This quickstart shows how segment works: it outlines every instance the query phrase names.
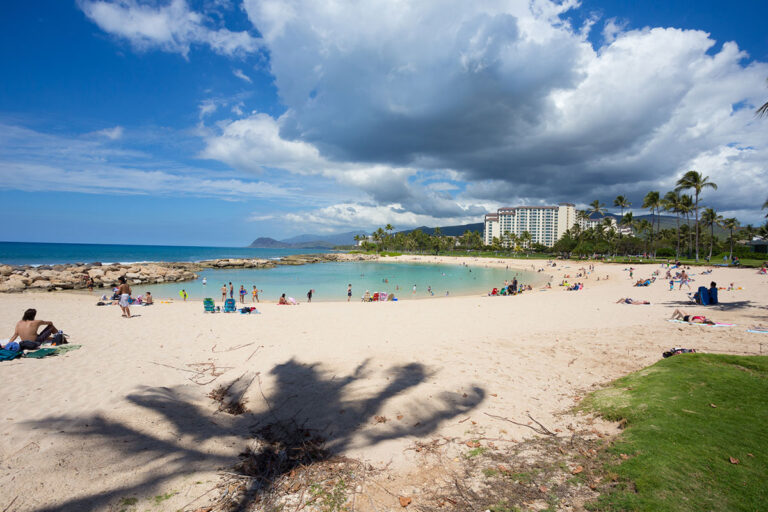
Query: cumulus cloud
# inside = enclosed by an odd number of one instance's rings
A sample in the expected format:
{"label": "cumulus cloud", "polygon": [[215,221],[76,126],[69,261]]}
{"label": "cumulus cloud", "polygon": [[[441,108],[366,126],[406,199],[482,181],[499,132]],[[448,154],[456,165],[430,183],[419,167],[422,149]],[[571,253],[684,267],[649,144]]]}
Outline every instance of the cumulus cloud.
{"label": "cumulus cloud", "polygon": [[[603,28],[604,44],[595,48],[584,36],[595,20],[577,28],[562,20],[562,14],[579,7],[577,2],[524,1],[442,2],[374,0],[339,4],[296,0],[244,0],[245,10],[269,49],[271,71],[286,111],[278,120],[261,114],[223,124],[221,133],[207,139],[204,154],[240,169],[285,168],[290,172],[318,174],[358,188],[379,207],[398,204],[406,211],[446,219],[482,206],[520,202],[536,204],[567,200],[584,203],[598,197],[607,200],[620,193],[638,200],[647,190],[671,187],[679,174],[693,167],[717,176],[740,170],[739,203],[758,207],[766,145],[751,111],[764,100],[767,64],[753,61],[733,43],[719,44],[703,31],[657,28],[627,31],[622,21],[609,20]],[[457,191],[417,185],[417,175],[447,171],[467,185]],[[712,204],[729,210],[734,196],[721,192],[711,196]]]}
{"label": "cumulus cloud", "polygon": [[139,50],[157,49],[180,54],[186,58],[192,45],[206,45],[216,53],[229,56],[242,55],[254,52],[259,48],[259,40],[244,31],[234,32],[224,28],[212,28],[208,26],[208,21],[203,14],[190,10],[186,0],[171,0],[166,4],[155,5],[134,0],[79,0],[78,5],[88,18],[106,32],[127,41],[135,48]]}

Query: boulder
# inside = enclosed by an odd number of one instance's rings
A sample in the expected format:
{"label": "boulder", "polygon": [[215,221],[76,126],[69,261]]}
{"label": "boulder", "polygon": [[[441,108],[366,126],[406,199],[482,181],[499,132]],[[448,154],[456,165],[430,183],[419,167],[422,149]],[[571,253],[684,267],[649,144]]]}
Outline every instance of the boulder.
{"label": "boulder", "polygon": [[12,274],[13,272],[13,267],[12,267],[8,265],[0,265],[0,275],[4,276],[8,276]]}
{"label": "boulder", "polygon": [[125,274],[125,277],[129,279],[136,279],[140,277],[140,273],[138,272],[130,271]]}
{"label": "boulder", "polygon": [[7,293],[20,292],[24,290],[26,286],[23,282],[17,279],[12,279],[0,283],[0,292]]}
{"label": "boulder", "polygon": [[92,279],[101,278],[105,275],[104,271],[98,268],[94,268],[96,269],[90,269],[87,273]]}
{"label": "boulder", "polygon": [[52,283],[50,281],[44,280],[36,280],[29,285],[29,288],[42,289],[48,289],[52,287]]}

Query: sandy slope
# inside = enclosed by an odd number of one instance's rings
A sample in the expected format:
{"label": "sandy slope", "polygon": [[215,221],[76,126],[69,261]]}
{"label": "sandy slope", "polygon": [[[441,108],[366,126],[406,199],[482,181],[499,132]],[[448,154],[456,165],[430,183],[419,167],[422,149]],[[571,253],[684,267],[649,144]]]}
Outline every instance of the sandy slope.
{"label": "sandy slope", "polygon": [[[52,320],[83,348],[60,357],[0,363],[3,391],[0,401],[0,510],[16,499],[10,510],[119,510],[119,500],[136,496],[152,510],[178,510],[212,487],[219,469],[231,467],[258,427],[288,419],[320,433],[334,451],[405,470],[417,463],[404,449],[416,439],[464,435],[468,416],[491,435],[520,439],[533,434],[529,429],[489,417],[487,413],[523,421],[527,412],[553,430],[582,420],[561,414],[589,389],[659,360],[662,351],[674,345],[721,352],[768,354],[768,335],[746,333],[746,325],[768,321],[768,279],[752,270],[716,269],[710,276],[698,276],[698,284],[734,282],[744,290],[720,293],[723,305],[706,311],[714,319],[739,324],[729,328],[688,326],[664,321],[676,306],[692,310],[683,291],[669,292],[663,280],[648,288],[634,288],[620,265],[598,265],[581,292],[539,291],[514,297],[452,297],[378,304],[348,303],[312,303],[290,308],[260,303],[261,315],[205,315],[199,303],[175,303],[135,309],[136,319],[122,319],[118,307],[94,307],[94,298],[79,294],[47,293],[0,296],[0,324],[9,332],[26,307],[36,307],[41,318]],[[230,382],[250,369],[260,374],[247,393],[249,413],[237,417],[219,412],[206,394],[219,384]],[[557,283],[564,273],[575,274],[580,263],[561,263],[552,275]],[[626,296],[652,301],[652,306],[617,305],[614,300]],[[636,265],[635,278],[649,276],[656,267]],[[506,262],[460,260],[475,265],[510,264]],[[194,373],[210,367],[196,363],[215,363],[216,372]],[[165,501],[153,497],[177,493]]]}

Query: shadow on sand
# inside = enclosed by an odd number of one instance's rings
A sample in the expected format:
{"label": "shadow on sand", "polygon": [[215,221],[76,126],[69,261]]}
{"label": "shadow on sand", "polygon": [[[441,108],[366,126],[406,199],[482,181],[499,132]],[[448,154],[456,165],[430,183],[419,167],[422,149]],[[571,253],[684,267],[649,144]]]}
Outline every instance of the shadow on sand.
{"label": "shadow on sand", "polygon": [[[164,483],[175,477],[236,467],[237,458],[203,450],[199,445],[212,438],[232,436],[246,448],[246,441],[265,453],[250,453],[251,464],[269,463],[271,468],[268,478],[255,478],[237,508],[245,509],[262,494],[268,492],[276,479],[308,460],[289,456],[295,450],[305,450],[308,438],[314,442],[313,462],[322,461],[341,453],[353,445],[356,449],[371,447],[383,441],[413,436],[423,436],[434,432],[442,421],[465,414],[483,402],[485,391],[474,386],[465,393],[445,392],[408,400],[406,421],[381,422],[379,414],[387,401],[423,383],[433,376],[421,363],[390,367],[386,372],[388,383],[381,389],[372,389],[365,382],[373,373],[367,360],[346,376],[329,375],[320,364],[304,364],[291,360],[271,368],[275,391],[267,395],[262,392],[260,378],[252,385],[249,395],[263,400],[263,412],[228,417],[226,422],[214,422],[211,409],[194,404],[189,398],[189,386],[147,389],[128,396],[127,400],[150,415],[159,415],[173,428],[155,433],[148,427],[140,429],[98,415],[83,417],[50,417],[30,423],[28,427],[52,429],[63,423],[74,426],[59,434],[80,437],[86,451],[95,450],[113,455],[97,463],[99,474],[113,474],[139,470],[143,475],[138,483],[113,488],[38,510],[60,511],[105,510],[122,498],[130,496],[148,496],[165,491]],[[276,445],[280,446],[281,454],[272,453]],[[274,465],[275,457],[281,460],[279,465]]]}

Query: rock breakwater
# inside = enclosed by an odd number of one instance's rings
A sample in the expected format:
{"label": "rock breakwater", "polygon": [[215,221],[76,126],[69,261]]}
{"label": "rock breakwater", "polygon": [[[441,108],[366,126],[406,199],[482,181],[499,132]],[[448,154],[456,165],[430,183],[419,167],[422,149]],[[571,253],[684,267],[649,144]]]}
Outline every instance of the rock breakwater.
{"label": "rock breakwater", "polygon": [[360,261],[376,259],[376,256],[369,255],[338,253],[321,254],[291,255],[278,259],[219,259],[196,262],[163,262],[128,264],[117,264],[85,263],[36,266],[22,266],[0,265],[0,292],[7,293],[22,292],[26,290],[60,290],[87,289],[90,283],[95,288],[112,288],[123,275],[131,285],[189,281],[197,278],[200,271],[207,269],[247,269],[272,268],[281,265],[299,265],[337,261]]}

